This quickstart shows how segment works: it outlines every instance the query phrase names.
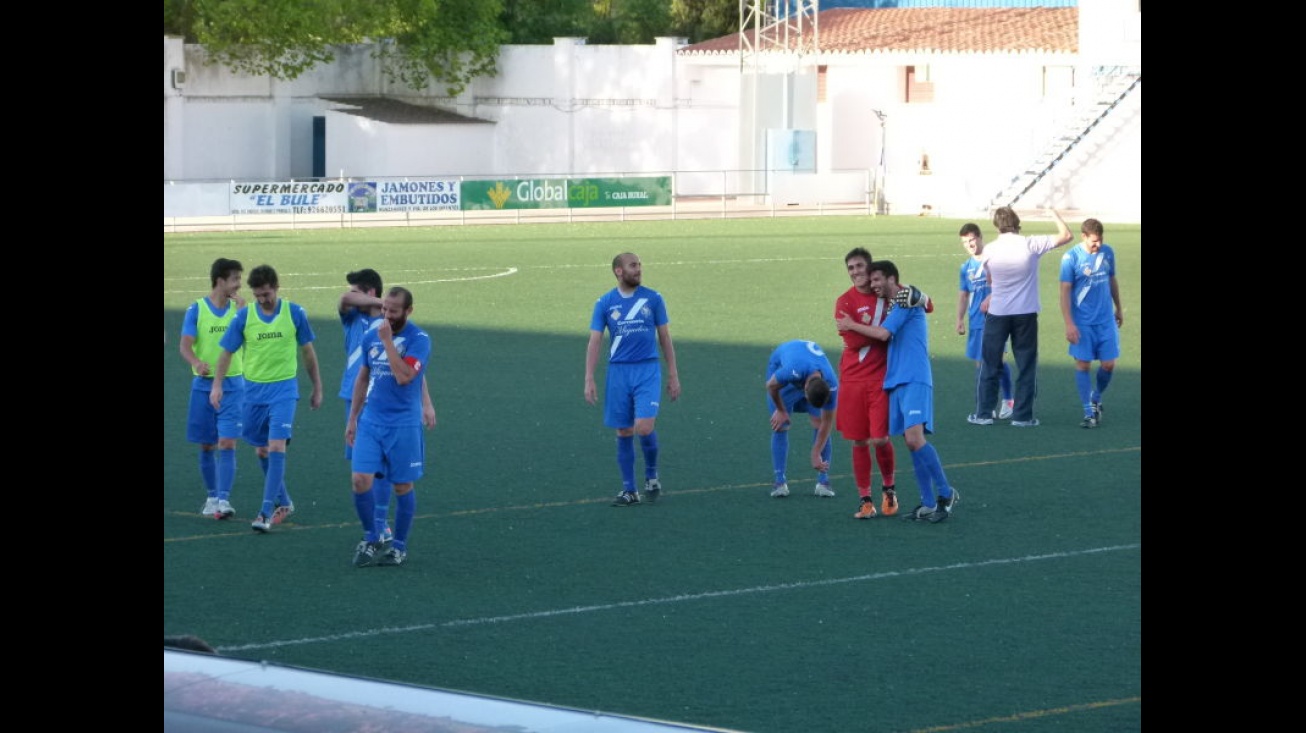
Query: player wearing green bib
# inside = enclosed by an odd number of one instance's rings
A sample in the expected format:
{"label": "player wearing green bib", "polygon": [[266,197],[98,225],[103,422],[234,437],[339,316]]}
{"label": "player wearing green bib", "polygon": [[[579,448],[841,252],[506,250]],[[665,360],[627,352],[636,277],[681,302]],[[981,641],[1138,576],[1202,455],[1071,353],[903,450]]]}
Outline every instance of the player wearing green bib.
{"label": "player wearing green bib", "polygon": [[323,400],[323,389],[313,342],[315,337],[304,309],[300,305],[278,298],[279,282],[277,273],[271,266],[262,265],[253,269],[247,280],[256,301],[238,312],[221,340],[222,353],[218,360],[217,373],[210,392],[210,403],[219,410],[225,396],[221,380],[229,369],[234,353],[244,347],[244,375],[246,383],[244,411],[244,439],[257,448],[265,473],[262,507],[250,527],[263,534],[292,514],[294,507],[285,485],[286,449],[290,439],[299,396],[297,375],[299,354],[312,382],[310,409],[317,409]]}
{"label": "player wearing green bib", "polygon": [[229,501],[236,471],[235,444],[242,431],[244,381],[241,352],[234,353],[222,387],[228,398],[220,411],[210,404],[209,397],[214,379],[214,367],[222,352],[220,340],[244,302],[238,295],[243,267],[239,261],[219,257],[210,267],[211,293],[190,305],[184,315],[179,350],[182,357],[190,366],[193,376],[187,421],[187,440],[200,446],[199,457],[200,473],[208,496],[200,514],[218,519],[229,519],[235,512]]}

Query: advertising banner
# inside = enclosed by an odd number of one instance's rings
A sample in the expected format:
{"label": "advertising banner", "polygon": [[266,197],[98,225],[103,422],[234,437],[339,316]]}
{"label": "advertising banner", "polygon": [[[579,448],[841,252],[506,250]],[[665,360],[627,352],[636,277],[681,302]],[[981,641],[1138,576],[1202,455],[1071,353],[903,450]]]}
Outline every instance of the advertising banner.
{"label": "advertising banner", "polygon": [[459,182],[454,179],[439,179],[433,178],[401,181],[357,181],[348,183],[348,209],[350,213],[364,213],[410,211],[461,211]]}
{"label": "advertising banner", "polygon": [[531,179],[526,180],[462,181],[462,202],[464,210],[491,210],[652,206],[670,206],[672,198],[671,176],[639,178]]}
{"label": "advertising banner", "polygon": [[338,181],[320,182],[288,182],[234,183],[229,195],[231,214],[337,214],[346,212],[346,183]]}
{"label": "advertising banner", "polygon": [[229,193],[231,214],[319,214],[579,208],[669,206],[672,202],[672,180],[670,176],[656,177],[500,180],[459,181],[453,178],[428,178],[408,180],[234,183]]}
{"label": "advertising banner", "polygon": [[568,202],[571,208],[654,206],[669,206],[672,202],[671,176],[643,178],[609,178],[575,179],[569,180]]}
{"label": "advertising banner", "polygon": [[486,210],[568,208],[566,179],[527,179],[529,180],[462,181],[462,202],[464,210]]}

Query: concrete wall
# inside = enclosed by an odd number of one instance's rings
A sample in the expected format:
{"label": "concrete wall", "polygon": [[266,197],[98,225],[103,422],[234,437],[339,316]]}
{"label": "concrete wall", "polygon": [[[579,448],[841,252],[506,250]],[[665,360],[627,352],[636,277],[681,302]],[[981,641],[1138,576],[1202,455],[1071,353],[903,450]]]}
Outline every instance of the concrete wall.
{"label": "concrete wall", "polygon": [[494,126],[479,123],[430,125],[424,124],[383,124],[367,118],[329,110],[326,116],[326,172],[329,177],[359,178],[376,177],[421,177],[431,175],[433,171],[486,172],[493,171],[494,139]]}
{"label": "concrete wall", "polygon": [[[737,58],[680,55],[681,39],[665,38],[650,46],[587,46],[582,39],[558,38],[553,45],[502,47],[496,77],[476,80],[456,99],[435,88],[415,92],[390,86],[367,46],[339,48],[337,61],[288,82],[242,75],[204,63],[204,49],[165,37],[165,181],[285,180],[311,177],[312,117],[328,116],[327,175],[336,177],[453,176],[524,176],[677,172],[677,193],[684,195],[754,194],[766,191],[765,142],[768,129],[815,130],[819,181],[811,189],[843,192],[850,171],[880,182],[889,213],[916,213],[928,204],[935,213],[962,216],[984,213],[996,194],[1093,106],[1093,69],[1105,66],[1141,66],[1141,19],[1136,0],[1096,0],[1081,9],[1081,54],[865,54],[814,59],[786,74],[743,74]],[[1141,90],[1016,207],[1059,206],[1141,221]],[[382,94],[458,112],[493,124],[386,125],[334,111],[320,96]],[[930,103],[907,103],[905,85],[908,65],[928,70],[936,94]],[[170,68],[185,68],[188,83],[180,91],[171,87]],[[818,100],[818,64],[825,66],[824,100]]]}

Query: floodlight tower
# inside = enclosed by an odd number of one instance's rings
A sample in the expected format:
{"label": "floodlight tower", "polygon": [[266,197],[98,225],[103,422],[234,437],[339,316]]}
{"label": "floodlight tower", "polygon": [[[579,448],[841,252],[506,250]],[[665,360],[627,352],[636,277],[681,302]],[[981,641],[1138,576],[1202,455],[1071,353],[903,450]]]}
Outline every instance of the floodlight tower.
{"label": "floodlight tower", "polygon": [[[767,126],[791,131],[794,127],[793,93],[795,73],[811,71],[816,62],[819,49],[819,0],[740,0],[739,52],[741,79],[741,93],[748,99],[742,106],[741,164],[753,173],[755,191],[764,190],[766,160]],[[771,85],[759,86],[760,76],[781,76],[782,84],[777,91]],[[778,119],[773,111],[777,100],[780,107]]]}
{"label": "floodlight tower", "polygon": [[[799,68],[804,60],[811,64],[810,57],[819,51],[818,36],[819,0],[740,0],[740,49],[741,73],[764,71],[763,67],[774,70],[777,61],[793,69]],[[769,66],[764,61],[768,56],[774,60]]]}

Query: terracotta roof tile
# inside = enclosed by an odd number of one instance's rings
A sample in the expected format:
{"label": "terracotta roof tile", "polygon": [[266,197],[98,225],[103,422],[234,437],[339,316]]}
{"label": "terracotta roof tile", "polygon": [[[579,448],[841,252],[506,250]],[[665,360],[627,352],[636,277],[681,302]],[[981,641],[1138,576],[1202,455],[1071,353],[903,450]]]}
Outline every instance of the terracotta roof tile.
{"label": "terracotta roof tile", "polygon": [[[822,11],[817,18],[818,39],[822,53],[869,53],[891,51],[910,51],[982,53],[1029,51],[1076,53],[1078,49],[1078,7],[1035,7],[1031,8],[841,8]],[[677,53],[689,55],[708,55],[738,53],[739,33],[683,47]]]}

